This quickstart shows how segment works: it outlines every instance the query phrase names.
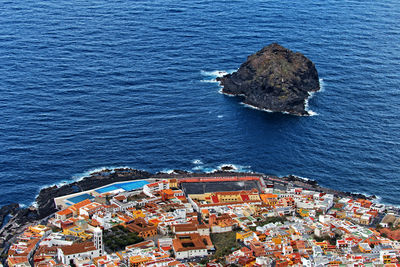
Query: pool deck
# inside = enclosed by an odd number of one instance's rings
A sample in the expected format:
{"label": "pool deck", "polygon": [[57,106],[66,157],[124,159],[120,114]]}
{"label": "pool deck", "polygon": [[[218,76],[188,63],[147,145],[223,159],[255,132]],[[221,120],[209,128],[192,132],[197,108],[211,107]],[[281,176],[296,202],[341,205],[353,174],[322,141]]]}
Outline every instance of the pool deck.
{"label": "pool deck", "polygon": [[[98,196],[105,193],[117,193],[134,190],[144,188],[142,187],[146,184],[152,183],[157,179],[152,178],[148,179],[136,180],[117,182],[96,188],[89,190],[76,193],[54,198],[54,201],[57,207],[64,209],[74,204],[74,200],[79,199],[80,196],[84,197],[84,195],[90,195],[94,197]],[[138,183],[140,186],[131,189],[129,184]],[[82,198],[83,200],[87,198]]]}

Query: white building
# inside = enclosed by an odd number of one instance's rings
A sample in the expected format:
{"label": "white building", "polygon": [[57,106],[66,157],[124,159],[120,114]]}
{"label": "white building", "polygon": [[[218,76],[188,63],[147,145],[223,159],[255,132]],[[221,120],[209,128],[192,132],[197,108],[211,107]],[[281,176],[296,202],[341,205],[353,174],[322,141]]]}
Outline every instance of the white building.
{"label": "white building", "polygon": [[169,184],[168,180],[163,180],[161,181],[149,184],[144,185],[143,189],[143,193],[150,197],[154,197],[154,193],[165,189],[169,189]]}
{"label": "white building", "polygon": [[64,264],[68,264],[70,265],[74,263],[74,259],[92,259],[100,256],[100,250],[96,248],[93,242],[86,242],[82,243],[76,243],[69,246],[67,246],[59,247],[57,251],[57,257],[60,262]]}

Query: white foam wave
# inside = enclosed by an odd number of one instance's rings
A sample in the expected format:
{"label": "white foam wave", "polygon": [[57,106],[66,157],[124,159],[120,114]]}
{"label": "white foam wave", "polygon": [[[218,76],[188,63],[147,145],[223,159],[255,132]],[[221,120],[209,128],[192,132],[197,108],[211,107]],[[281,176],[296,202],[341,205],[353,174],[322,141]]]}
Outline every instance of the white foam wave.
{"label": "white foam wave", "polygon": [[207,71],[201,70],[201,74],[204,76],[215,77],[215,78],[217,77],[221,77],[225,75],[230,74],[226,71],[218,70],[211,71]]}
{"label": "white foam wave", "polygon": [[217,166],[217,170],[222,170],[224,168],[229,168],[234,171],[241,172],[251,172],[251,166],[238,165],[236,164],[226,163],[228,164],[219,164],[221,165]]}
{"label": "white foam wave", "polygon": [[236,70],[229,71],[217,70],[211,71],[207,71],[201,70],[201,74],[210,79],[205,79],[201,80],[201,82],[208,83],[220,83],[215,79],[218,77],[222,77],[228,74],[230,74]]}
{"label": "white foam wave", "polygon": [[[269,113],[273,113],[273,111],[272,110],[260,108],[246,103],[242,102],[240,104],[246,107],[257,110],[264,111]],[[286,112],[281,112],[284,113],[288,113]]]}
{"label": "white foam wave", "polygon": [[235,95],[230,94],[223,92],[223,88],[220,84],[219,86],[220,88],[218,92],[218,93],[229,97],[235,97]]}
{"label": "white foam wave", "polygon": [[224,168],[228,167],[231,170],[237,172],[252,172],[250,168],[252,167],[250,166],[246,166],[233,164],[227,163],[229,164],[221,164],[216,167],[211,166],[199,165],[192,168],[192,170],[200,172],[209,173],[213,173],[219,171],[220,171]]}
{"label": "white foam wave", "polygon": [[309,92],[309,96],[305,101],[305,110],[308,112],[309,116],[315,116],[319,114],[313,111],[309,108],[309,99],[311,99],[313,97],[314,93],[315,92],[311,92],[310,94]]}
{"label": "white foam wave", "polygon": [[82,173],[76,174],[72,176],[72,180],[75,181],[79,181],[86,177],[90,176],[92,173],[105,171],[106,170],[110,170],[110,173],[113,173],[115,169],[132,168],[128,166],[104,166],[102,167],[94,168],[89,170]]}
{"label": "white foam wave", "polygon": [[238,170],[238,167],[236,165],[232,164],[222,164],[218,166],[218,169],[228,168],[232,170],[236,170],[234,171]]}
{"label": "white foam wave", "polygon": [[165,169],[161,170],[162,173],[173,174],[175,171],[172,169]]}
{"label": "white foam wave", "polygon": [[325,83],[323,79],[324,78],[320,78],[319,80],[320,86],[320,90],[319,90],[315,92],[309,92],[309,96],[305,101],[305,109],[309,114],[309,116],[314,116],[319,115],[319,114],[313,111],[309,108],[309,100],[314,96],[316,92],[323,92],[325,89]]}
{"label": "white foam wave", "polygon": [[296,175],[294,175],[295,177],[305,181],[310,181],[311,179],[304,177]]}
{"label": "white foam wave", "polygon": [[317,92],[323,92],[325,89],[325,82],[323,78],[320,78],[319,80],[320,86],[320,90]]}
{"label": "white foam wave", "polygon": [[219,82],[215,79],[204,79],[206,80],[202,80],[199,82],[208,83],[214,83]]}
{"label": "white foam wave", "polygon": [[223,115],[218,115],[217,117],[219,118],[223,118],[225,116]]}
{"label": "white foam wave", "polygon": [[204,173],[212,173],[217,171],[218,169],[210,167],[202,166],[204,165],[201,165],[197,166],[193,168],[192,169],[192,170]]}
{"label": "white foam wave", "polygon": [[196,159],[191,162],[194,164],[199,165],[204,164],[200,159]]}

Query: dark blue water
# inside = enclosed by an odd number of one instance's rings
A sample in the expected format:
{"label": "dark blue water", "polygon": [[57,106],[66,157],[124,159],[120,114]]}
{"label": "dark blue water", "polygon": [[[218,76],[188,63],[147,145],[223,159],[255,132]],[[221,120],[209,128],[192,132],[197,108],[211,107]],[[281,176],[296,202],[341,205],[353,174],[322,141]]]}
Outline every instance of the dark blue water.
{"label": "dark blue water", "polygon": [[[0,10],[0,204],[15,202],[30,204],[41,186],[69,180],[88,170],[105,166],[127,166],[154,171],[174,168],[208,170],[224,163],[232,163],[244,168],[279,175],[292,173],[317,180],[323,185],[344,190],[379,195],[385,203],[400,205],[400,89],[400,2],[396,0],[380,1],[313,1],[309,0],[287,1],[138,1],[25,0],[1,2]],[[221,95],[217,84],[203,81],[214,78],[206,72],[235,70],[249,55],[272,42],[277,42],[293,50],[302,52],[315,63],[324,84],[323,89],[310,100],[310,107],[318,116],[304,117],[267,113],[243,107],[238,99]],[[197,159],[203,163],[192,163]]]}

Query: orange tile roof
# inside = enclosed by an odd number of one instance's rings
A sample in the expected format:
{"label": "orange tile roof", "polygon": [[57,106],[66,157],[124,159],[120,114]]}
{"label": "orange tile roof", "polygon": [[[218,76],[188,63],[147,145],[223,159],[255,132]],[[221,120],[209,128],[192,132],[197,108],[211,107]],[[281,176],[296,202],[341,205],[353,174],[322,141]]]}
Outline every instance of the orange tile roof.
{"label": "orange tile roof", "polygon": [[82,243],[76,243],[69,246],[66,246],[60,247],[64,254],[65,255],[70,255],[74,254],[87,252],[96,250],[96,247],[95,247],[93,242],[86,242]]}
{"label": "orange tile roof", "polygon": [[197,231],[197,225],[191,223],[187,223],[185,224],[178,224],[174,225],[175,232],[182,232],[193,231]]}
{"label": "orange tile roof", "polygon": [[57,212],[56,214],[59,215],[64,216],[62,215],[67,215],[73,213],[69,208],[65,209]]}
{"label": "orange tile roof", "polygon": [[78,210],[82,207],[86,205],[91,203],[91,200],[87,199],[84,200],[71,206],[70,208],[74,208],[74,209]]}
{"label": "orange tile roof", "polygon": [[[176,234],[177,238],[173,239],[173,246],[176,252],[177,251],[183,251],[194,250],[207,249],[206,245],[205,244],[202,239],[204,237],[208,237],[206,236],[201,236],[196,233],[192,233],[194,234]],[[186,244],[191,244],[188,246],[184,245]]]}
{"label": "orange tile roof", "polygon": [[8,260],[11,265],[21,264],[25,262],[28,262],[28,257],[9,257]]}

